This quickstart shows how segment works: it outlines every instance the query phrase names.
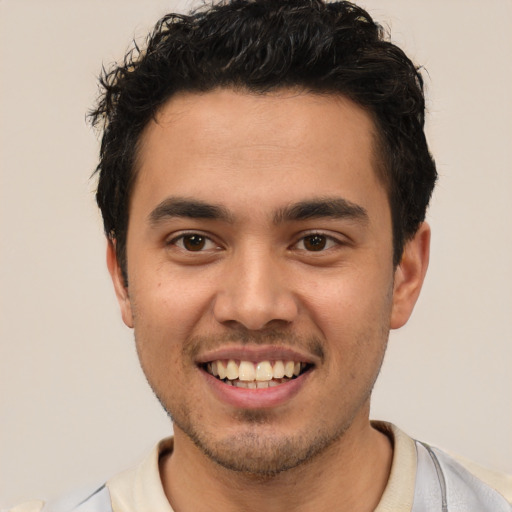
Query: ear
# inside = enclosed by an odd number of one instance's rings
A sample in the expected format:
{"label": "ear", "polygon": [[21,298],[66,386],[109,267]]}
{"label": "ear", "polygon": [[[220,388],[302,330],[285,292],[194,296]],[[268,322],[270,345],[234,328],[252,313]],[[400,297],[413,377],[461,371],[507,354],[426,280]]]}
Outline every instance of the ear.
{"label": "ear", "polygon": [[428,224],[423,222],[413,238],[406,243],[401,260],[395,271],[393,293],[393,302],[390,326],[391,329],[397,329],[403,326],[408,320],[412,312],[421,290],[428,266],[430,249],[430,228]]}
{"label": "ear", "polygon": [[107,266],[112,279],[117,299],[120,306],[122,318],[124,322],[128,327],[133,328],[133,318],[132,309],[127,287],[125,285],[123,274],[117,258],[115,240],[109,239],[108,238],[106,260],[107,258]]}

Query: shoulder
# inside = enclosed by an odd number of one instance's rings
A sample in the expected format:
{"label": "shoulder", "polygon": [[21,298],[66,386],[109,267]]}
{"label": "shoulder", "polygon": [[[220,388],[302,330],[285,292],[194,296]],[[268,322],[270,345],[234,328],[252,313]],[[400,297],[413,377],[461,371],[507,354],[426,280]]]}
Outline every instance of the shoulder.
{"label": "shoulder", "polygon": [[512,502],[512,475],[499,472],[489,469],[479,465],[474,462],[459,456],[453,456],[454,459],[467,470],[479,479],[502,494],[511,504]]}
{"label": "shoulder", "polygon": [[[398,510],[418,511],[445,510],[447,505],[449,511],[512,512],[512,476],[486,469],[465,459],[454,457],[443,451],[411,438],[394,425],[382,422],[372,422],[373,426],[388,436],[393,444],[394,452],[390,478],[383,496],[379,512],[386,512]],[[402,507],[403,502],[408,505]]]}
{"label": "shoulder", "polygon": [[510,504],[512,504],[512,475],[502,473],[485,468],[467,459],[460,457],[455,457],[437,448],[432,448],[432,450],[451,478],[477,490],[484,490],[483,493],[489,493],[488,489],[494,490],[502,496]]}
{"label": "shoulder", "polygon": [[2,512],[113,512],[111,504],[110,494],[105,484],[102,486],[84,491],[69,494],[55,501],[45,502],[37,500],[24,503]]}
{"label": "shoulder", "polygon": [[[428,502],[437,501],[447,504],[449,510],[459,511],[472,510],[499,512],[508,512],[512,510],[510,500],[505,497],[510,495],[512,489],[510,477],[480,468],[477,475],[445,452],[437,448],[430,447],[428,444],[416,441],[418,460],[415,491],[415,500]],[[472,468],[478,467],[471,463]]]}
{"label": "shoulder", "polygon": [[45,503],[39,500],[27,502],[6,510],[0,510],[0,512],[118,512],[137,512],[140,503],[144,503],[147,510],[172,511],[166,497],[161,483],[159,471],[159,459],[162,454],[169,453],[173,448],[173,437],[160,441],[153,449],[136,467],[125,471],[109,479],[105,484],[69,494],[58,500]]}

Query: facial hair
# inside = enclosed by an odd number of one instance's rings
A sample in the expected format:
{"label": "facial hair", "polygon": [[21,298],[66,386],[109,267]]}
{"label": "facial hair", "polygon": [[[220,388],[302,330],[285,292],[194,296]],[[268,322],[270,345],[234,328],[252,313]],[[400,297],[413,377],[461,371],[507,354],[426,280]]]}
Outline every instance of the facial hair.
{"label": "facial hair", "polygon": [[[271,410],[239,410],[233,417],[232,435],[221,436],[214,443],[206,429],[201,427],[210,420],[196,409],[192,419],[189,408],[182,404],[170,404],[154,390],[155,394],[175,425],[187,436],[204,455],[217,464],[230,470],[266,479],[310,461],[323,452],[342,437],[353,421],[353,416],[347,418],[334,429],[317,428],[294,433],[288,437],[274,431],[272,426],[279,416],[278,412]],[[191,361],[202,351],[208,350],[231,343],[244,344],[268,344],[299,348],[315,355],[322,363],[326,357],[324,346],[318,338],[314,337],[303,338],[276,330],[270,330],[266,332],[233,332],[221,337],[192,337],[185,343],[182,352],[182,361]],[[361,406],[370,396],[375,380],[374,378],[361,400]]]}

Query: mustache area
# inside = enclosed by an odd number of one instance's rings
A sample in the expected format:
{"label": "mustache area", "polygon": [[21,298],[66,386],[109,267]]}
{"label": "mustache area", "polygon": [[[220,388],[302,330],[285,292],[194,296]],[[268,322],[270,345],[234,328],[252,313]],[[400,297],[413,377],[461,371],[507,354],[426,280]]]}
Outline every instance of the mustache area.
{"label": "mustache area", "polygon": [[183,355],[186,359],[196,360],[200,353],[231,345],[235,346],[256,346],[271,345],[277,347],[284,347],[304,351],[311,354],[323,362],[326,356],[324,346],[318,336],[311,335],[306,336],[277,329],[272,330],[252,331],[243,330],[216,335],[197,335],[189,338],[183,347]]}

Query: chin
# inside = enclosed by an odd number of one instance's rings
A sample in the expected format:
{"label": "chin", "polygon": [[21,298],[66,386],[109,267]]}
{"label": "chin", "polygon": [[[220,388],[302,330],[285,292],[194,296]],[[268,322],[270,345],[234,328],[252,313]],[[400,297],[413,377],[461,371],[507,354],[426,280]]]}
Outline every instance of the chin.
{"label": "chin", "polygon": [[314,428],[305,433],[295,431],[291,434],[276,432],[276,426],[266,425],[263,411],[250,411],[243,414],[246,426],[240,428],[240,431],[220,438],[216,434],[205,432],[198,432],[189,425],[183,425],[174,419],[175,424],[195,445],[202,453],[215,463],[229,470],[261,478],[268,478],[308,463],[342,437],[347,428],[341,428],[333,432],[320,432]]}

